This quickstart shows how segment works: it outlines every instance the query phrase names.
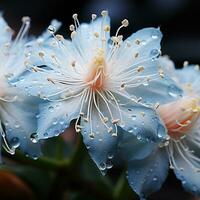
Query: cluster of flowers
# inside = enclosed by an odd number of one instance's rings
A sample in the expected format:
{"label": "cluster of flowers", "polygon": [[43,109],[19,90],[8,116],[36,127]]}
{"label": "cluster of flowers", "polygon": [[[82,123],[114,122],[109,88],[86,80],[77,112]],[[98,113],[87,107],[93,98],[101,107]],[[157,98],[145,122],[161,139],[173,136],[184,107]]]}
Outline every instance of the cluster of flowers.
{"label": "cluster of flowers", "polygon": [[63,36],[56,33],[61,24],[54,19],[45,32],[38,38],[27,38],[27,32],[30,26],[30,20],[27,16],[22,19],[23,24],[15,39],[12,39],[13,32],[7,25],[2,16],[0,17],[0,120],[1,146],[11,154],[18,148],[28,155],[36,159],[41,155],[39,140],[43,140],[63,133],[73,119],[75,122],[75,129],[82,134],[83,140],[91,157],[103,174],[112,167],[113,158],[117,159],[122,158],[128,165],[128,181],[133,190],[139,195],[141,199],[158,190],[166,179],[169,168],[173,169],[178,179],[180,179],[184,188],[196,195],[200,195],[200,91],[199,87],[200,79],[199,65],[188,66],[185,62],[183,69],[175,69],[173,62],[166,57],[161,57],[160,44],[162,34],[158,28],[147,28],[140,30],[123,41],[123,36],[119,34],[121,28],[129,26],[128,20],[124,19],[114,36],[110,37],[110,19],[107,11],[102,11],[99,18],[93,13],[89,24],[79,24],[77,13],[73,15],[74,24],[69,26],[71,33],[71,40],[66,40]]}

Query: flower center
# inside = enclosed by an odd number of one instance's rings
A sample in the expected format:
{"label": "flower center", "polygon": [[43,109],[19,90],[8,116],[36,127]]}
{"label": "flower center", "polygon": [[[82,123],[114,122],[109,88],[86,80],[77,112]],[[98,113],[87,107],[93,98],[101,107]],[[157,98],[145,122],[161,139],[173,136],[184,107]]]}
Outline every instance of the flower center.
{"label": "flower center", "polygon": [[105,82],[105,69],[106,63],[105,65],[104,51],[100,49],[96,56],[94,57],[90,66],[90,70],[88,75],[85,80],[87,84],[91,87],[92,90],[102,90],[104,88]]}
{"label": "flower center", "polygon": [[166,126],[168,130],[168,134],[173,138],[177,139],[186,134],[187,134],[199,116],[200,112],[199,98],[188,97],[188,96],[174,102],[163,105],[158,108],[159,113]]}

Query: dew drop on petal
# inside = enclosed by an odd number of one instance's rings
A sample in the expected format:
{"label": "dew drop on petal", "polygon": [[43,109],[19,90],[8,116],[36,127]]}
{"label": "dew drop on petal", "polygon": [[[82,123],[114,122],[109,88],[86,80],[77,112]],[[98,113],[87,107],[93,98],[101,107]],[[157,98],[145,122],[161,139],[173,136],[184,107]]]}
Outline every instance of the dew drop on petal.
{"label": "dew drop on petal", "polygon": [[49,106],[48,110],[51,112],[55,111],[54,110],[54,107],[53,106]]}
{"label": "dew drop on petal", "polygon": [[155,57],[159,56],[160,52],[158,49],[152,49],[150,53],[151,56]]}
{"label": "dew drop on petal", "polygon": [[20,145],[20,141],[18,137],[13,137],[10,142],[10,145],[14,148],[18,148]]}
{"label": "dew drop on petal", "polygon": [[99,168],[102,172],[103,171],[106,169],[106,164],[103,162],[99,164]]}
{"label": "dew drop on petal", "polygon": [[168,86],[168,94],[173,97],[177,97],[177,96],[180,92],[180,91],[175,85],[171,84],[172,85]]}
{"label": "dew drop on petal", "polygon": [[113,159],[114,155],[110,153],[109,155],[108,153],[108,159]]}
{"label": "dew drop on petal", "polygon": [[38,137],[37,133],[32,133],[30,137],[30,138],[33,143],[37,143],[38,141]]}
{"label": "dew drop on petal", "polygon": [[158,180],[157,176],[154,176],[153,179],[153,181],[157,181]]}
{"label": "dew drop on petal", "polygon": [[106,168],[109,169],[111,169],[113,166],[112,162],[109,160],[108,160],[106,164]]}
{"label": "dew drop on petal", "polygon": [[132,115],[131,118],[132,120],[136,120],[136,115]]}
{"label": "dew drop on petal", "polygon": [[133,128],[131,127],[129,128],[128,129],[127,131],[130,133],[133,133]]}

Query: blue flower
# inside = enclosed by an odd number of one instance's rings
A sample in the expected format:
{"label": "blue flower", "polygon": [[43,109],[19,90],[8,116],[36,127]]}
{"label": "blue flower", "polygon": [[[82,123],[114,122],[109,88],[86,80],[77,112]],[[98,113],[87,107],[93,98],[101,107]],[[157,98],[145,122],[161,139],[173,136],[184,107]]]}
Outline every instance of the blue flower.
{"label": "blue flower", "polygon": [[74,25],[70,25],[71,35],[71,41],[67,40],[61,35],[55,34],[56,30],[53,25],[48,28],[53,37],[38,44],[34,44],[29,48],[31,56],[25,60],[29,69],[23,75],[23,81],[16,83],[17,87],[27,91],[29,95],[38,96],[46,101],[40,105],[40,116],[38,120],[37,138],[43,139],[59,135],[67,128],[72,120],[76,120],[75,127],[77,132],[82,132],[84,142],[92,158],[100,169],[104,172],[108,167],[107,163],[112,158],[115,153],[118,142],[118,136],[122,129],[125,134],[129,133],[133,136],[152,143],[159,141],[165,140],[166,134],[163,124],[157,116],[156,111],[152,108],[160,102],[167,102],[172,100],[181,93],[181,90],[165,75],[157,60],[160,53],[160,43],[162,35],[159,29],[155,28],[145,28],[131,35],[130,37],[123,41],[123,36],[119,34],[122,28],[128,26],[128,20],[124,19],[121,25],[114,36],[110,38],[110,19],[107,11],[102,11],[99,18],[93,13],[91,23],[87,24],[86,23],[80,24],[77,13],[73,15]]}
{"label": "blue flower", "polygon": [[30,137],[36,132],[36,127],[37,123],[36,118],[37,106],[34,102],[35,98],[26,97],[19,89],[8,83],[17,78],[25,69],[24,62],[24,46],[26,42],[26,35],[28,30],[30,26],[30,21],[29,17],[23,17],[22,21],[23,23],[21,28],[18,34],[14,40],[12,40],[13,31],[7,25],[2,16],[0,16],[0,78],[0,132],[1,144],[9,153],[14,154],[16,148],[23,150],[26,154],[35,158],[40,155],[40,151],[39,144],[35,144],[32,142]]}
{"label": "blue flower", "polygon": [[[160,63],[165,69],[166,73],[170,75],[174,80],[183,90],[183,97],[173,102],[161,104],[157,110],[168,131],[169,139],[164,142],[152,147],[152,153],[143,159],[134,158],[128,162],[128,179],[133,190],[143,198],[152,193],[160,189],[167,176],[169,168],[173,169],[178,179],[180,179],[184,188],[195,195],[200,195],[200,172],[200,133],[199,129],[200,123],[200,89],[199,91],[200,77],[199,66],[189,66],[182,69],[176,70],[173,63],[167,58],[161,58]],[[146,144],[148,149],[150,144]]]}

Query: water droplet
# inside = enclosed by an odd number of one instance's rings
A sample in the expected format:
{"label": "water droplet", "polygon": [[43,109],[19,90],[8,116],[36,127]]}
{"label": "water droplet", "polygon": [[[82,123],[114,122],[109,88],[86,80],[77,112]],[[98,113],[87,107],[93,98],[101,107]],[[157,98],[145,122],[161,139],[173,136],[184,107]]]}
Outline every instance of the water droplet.
{"label": "water droplet", "polygon": [[137,134],[137,136],[136,136],[138,140],[141,140],[142,138],[141,134]]}
{"label": "water droplet", "polygon": [[133,128],[131,127],[129,127],[127,131],[130,133],[133,133]]}
{"label": "water droplet", "polygon": [[32,133],[30,137],[30,138],[33,143],[37,143],[38,141],[38,137],[37,133]]}
{"label": "water droplet", "polygon": [[43,134],[44,138],[48,138],[48,133],[46,132]]}
{"label": "water droplet", "polygon": [[165,135],[165,129],[160,123],[158,126],[157,133],[159,138],[163,138]]}
{"label": "water droplet", "polygon": [[54,107],[53,106],[49,106],[48,110],[51,112],[55,111],[54,110]]}
{"label": "water droplet", "polygon": [[160,55],[160,51],[157,49],[152,49],[150,53],[151,56],[156,57]]}
{"label": "water droplet", "polygon": [[132,120],[136,120],[136,115],[132,115],[131,118]]}
{"label": "water droplet", "polygon": [[53,121],[53,125],[56,125],[58,123],[57,118],[54,118]]}
{"label": "water droplet", "polygon": [[37,114],[36,117],[37,119],[40,118],[40,114]]}
{"label": "water droplet", "polygon": [[153,40],[154,39],[158,39],[159,36],[159,32],[157,31],[153,31],[151,36]]}
{"label": "water droplet", "polygon": [[184,181],[183,179],[182,184],[185,185],[186,183],[185,179]]}
{"label": "water droplet", "polygon": [[192,186],[192,191],[195,192],[197,191],[197,186],[195,185]]}
{"label": "water droplet", "polygon": [[99,168],[102,172],[103,171],[106,169],[106,164],[103,162],[99,164]]}
{"label": "water droplet", "polygon": [[172,85],[168,86],[168,94],[173,97],[176,97],[181,94],[181,90],[177,87],[175,85],[171,84]]}
{"label": "water droplet", "polygon": [[34,154],[35,155],[30,156],[35,160],[39,159],[38,158],[38,156]]}
{"label": "water droplet", "polygon": [[14,148],[18,148],[20,145],[20,141],[18,137],[13,137],[10,142],[10,145]]}
{"label": "water droplet", "polygon": [[106,167],[107,169],[111,169],[113,166],[112,162],[109,160],[108,162],[107,160]]}
{"label": "water droplet", "polygon": [[20,128],[20,124],[16,123],[15,126],[15,128]]}
{"label": "water droplet", "polygon": [[156,177],[157,176],[153,177],[153,181],[157,181],[159,179]]}
{"label": "water droplet", "polygon": [[114,155],[110,153],[108,155],[108,159],[113,159]]}

